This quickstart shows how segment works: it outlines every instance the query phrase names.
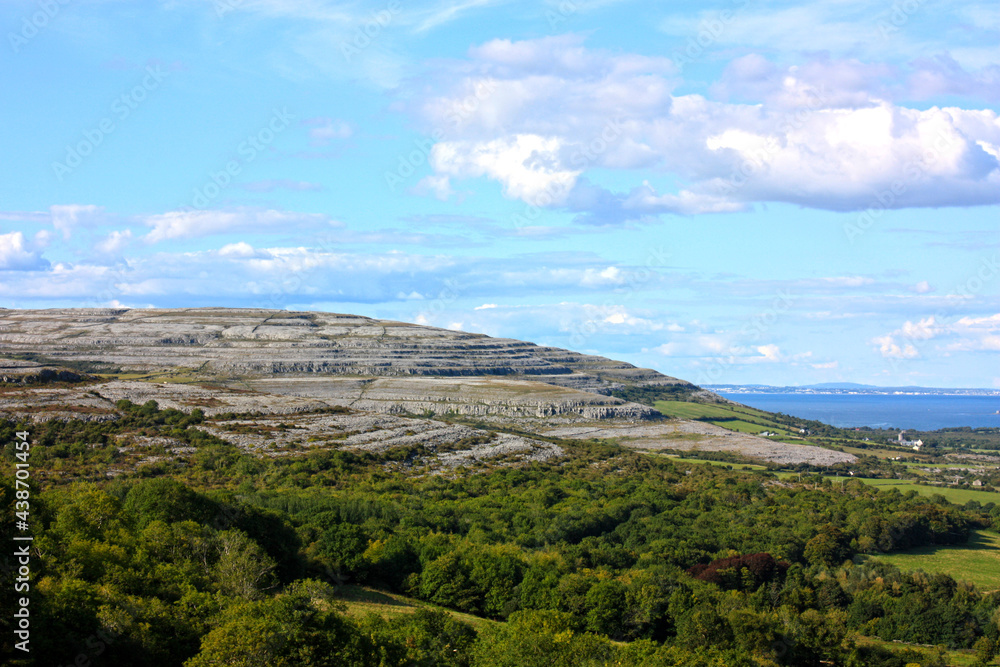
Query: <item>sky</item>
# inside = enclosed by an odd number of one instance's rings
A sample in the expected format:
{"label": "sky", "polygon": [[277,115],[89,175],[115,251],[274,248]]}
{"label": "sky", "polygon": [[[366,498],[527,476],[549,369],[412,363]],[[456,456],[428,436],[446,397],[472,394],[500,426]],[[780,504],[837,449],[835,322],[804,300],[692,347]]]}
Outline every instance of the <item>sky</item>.
{"label": "sky", "polygon": [[1000,5],[994,2],[887,0],[641,2],[622,0],[330,2],[326,0],[4,0],[0,5],[0,118],[0,307],[14,308],[95,307],[254,307],[350,313],[525,340],[619,359],[700,384],[803,384],[851,381],[885,386],[1000,387]]}

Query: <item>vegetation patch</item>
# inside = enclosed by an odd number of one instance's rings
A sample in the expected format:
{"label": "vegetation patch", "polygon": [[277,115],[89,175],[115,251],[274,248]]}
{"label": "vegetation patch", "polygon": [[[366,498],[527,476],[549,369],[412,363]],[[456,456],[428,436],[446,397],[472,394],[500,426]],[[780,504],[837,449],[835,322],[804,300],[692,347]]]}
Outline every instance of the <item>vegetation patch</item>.
{"label": "vegetation patch", "polygon": [[1000,535],[985,531],[974,531],[966,544],[943,546],[930,546],[878,556],[879,560],[890,563],[905,571],[920,571],[946,574],[956,580],[971,582],[981,589],[991,591],[1000,590]]}

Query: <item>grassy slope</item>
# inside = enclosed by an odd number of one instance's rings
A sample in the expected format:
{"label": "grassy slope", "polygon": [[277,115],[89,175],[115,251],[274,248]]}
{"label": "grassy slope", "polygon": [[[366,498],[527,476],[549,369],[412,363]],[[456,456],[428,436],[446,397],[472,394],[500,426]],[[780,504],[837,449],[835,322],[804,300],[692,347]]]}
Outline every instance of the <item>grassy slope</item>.
{"label": "grassy slope", "polygon": [[966,545],[925,547],[887,555],[880,555],[876,559],[891,563],[903,570],[922,570],[929,573],[945,573],[957,580],[969,581],[982,590],[1000,590],[1000,535],[983,531],[976,531]]}
{"label": "grassy slope", "polygon": [[498,622],[492,620],[460,612],[394,593],[369,588],[355,585],[346,585],[338,588],[338,600],[346,604],[345,613],[350,616],[363,616],[369,613],[374,613],[381,616],[391,616],[414,613],[418,608],[426,608],[444,611],[450,614],[457,620],[465,622],[480,630]]}
{"label": "grassy slope", "polygon": [[704,420],[730,430],[750,434],[757,434],[765,430],[778,433],[785,437],[796,435],[785,425],[778,423],[766,412],[747,407],[674,401],[655,401],[653,408],[672,418]]}
{"label": "grassy slope", "polygon": [[656,401],[653,407],[671,417],[687,419],[708,418],[727,418],[753,416],[763,421],[770,421],[768,413],[748,407],[747,408],[717,404],[708,404],[677,401]]}
{"label": "grassy slope", "polygon": [[925,496],[941,495],[951,502],[962,505],[969,501],[974,500],[984,504],[991,502],[1000,503],[1000,493],[996,492],[938,486],[919,485],[905,480],[881,479],[872,479],[856,478],[865,483],[882,488],[895,488],[904,493],[910,490],[914,490],[919,494]]}
{"label": "grassy slope", "polygon": [[[910,648],[921,652],[928,656],[933,654],[934,650],[922,646],[908,645],[896,642],[885,641],[875,638],[860,636],[856,636],[855,640],[858,645],[875,645],[892,650],[898,650],[902,648]],[[947,650],[943,653],[946,664],[950,667],[972,667],[975,663],[975,656],[971,650]],[[988,665],[995,665],[996,661],[991,661]]]}

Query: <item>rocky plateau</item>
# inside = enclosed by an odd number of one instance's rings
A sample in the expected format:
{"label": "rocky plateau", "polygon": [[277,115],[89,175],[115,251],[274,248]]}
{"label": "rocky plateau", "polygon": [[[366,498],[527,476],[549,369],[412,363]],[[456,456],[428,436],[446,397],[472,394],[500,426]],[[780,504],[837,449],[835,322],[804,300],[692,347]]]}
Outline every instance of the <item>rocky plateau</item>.
{"label": "rocky plateau", "polygon": [[[197,309],[96,309],[0,310],[0,415],[35,419],[117,419],[116,401],[127,399],[138,404],[155,399],[160,407],[223,416],[205,429],[257,455],[282,455],[320,445],[377,452],[419,444],[436,454],[436,464],[448,467],[485,459],[537,460],[561,455],[563,450],[546,439],[606,438],[637,449],[702,449],[740,452],[767,461],[830,464],[854,457],[816,447],[787,445],[697,422],[666,420],[654,408],[610,395],[621,390],[659,392],[688,400],[717,401],[724,400],[685,381],[618,361],[520,341],[351,315],[248,309],[201,308]],[[456,420],[475,420],[482,428],[451,423]],[[524,433],[547,437],[537,441]]]}

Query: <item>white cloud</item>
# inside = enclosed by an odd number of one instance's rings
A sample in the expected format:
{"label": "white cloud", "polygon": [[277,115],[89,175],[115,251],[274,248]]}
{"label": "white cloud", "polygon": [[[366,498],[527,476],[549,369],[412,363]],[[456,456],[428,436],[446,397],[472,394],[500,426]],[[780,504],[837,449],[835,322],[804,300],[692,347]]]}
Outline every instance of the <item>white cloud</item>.
{"label": "white cloud", "polygon": [[718,83],[712,86],[713,94],[723,99],[740,98],[750,101],[763,101],[771,108],[792,110],[814,108],[853,108],[870,106],[873,97],[885,98],[889,95],[888,84],[896,74],[895,68],[881,63],[868,64],[855,60],[840,60],[818,59],[794,66],[780,67],[758,54],[752,53],[729,62]]}
{"label": "white cloud", "polygon": [[963,317],[949,327],[949,332],[958,339],[945,348],[951,351],[1000,351],[1000,313],[994,315],[981,317]]}
{"label": "white cloud", "polygon": [[22,232],[13,232],[5,234],[0,234],[0,270],[31,271],[46,268],[48,263],[40,254],[32,249],[26,242]]}
{"label": "white cloud", "polygon": [[920,320],[915,323],[909,321],[905,322],[903,326],[897,333],[912,340],[927,340],[933,338],[941,332],[941,328],[936,323],[935,317],[931,316]]}
{"label": "white cloud", "polygon": [[511,286],[521,286],[526,285],[543,286],[547,288],[564,287],[578,287],[591,290],[624,286],[629,281],[629,274],[616,267],[612,266],[602,269],[589,267],[585,268],[557,267],[526,268],[518,270],[508,270],[501,274],[501,283]]}
{"label": "white cloud", "polygon": [[519,134],[484,142],[444,142],[434,145],[431,154],[431,164],[437,173],[459,178],[487,176],[503,183],[505,195],[536,205],[562,204],[580,172],[562,167],[559,155],[563,145],[559,139],[530,134]]}
{"label": "white cloud", "polygon": [[860,287],[874,284],[874,279],[862,276],[838,276],[834,277],[829,277],[821,278],[822,282],[832,286],[843,287]]}
{"label": "white cloud", "polygon": [[103,208],[95,205],[52,205],[50,209],[51,218],[54,228],[62,233],[64,239],[69,239],[76,228],[89,228],[98,225],[103,213]]}
{"label": "white cloud", "polygon": [[911,343],[906,343],[901,346],[892,335],[888,335],[872,338],[872,343],[876,345],[880,354],[886,358],[914,358],[920,355],[917,350]]}
{"label": "white cloud", "polygon": [[907,321],[898,329],[884,336],[876,337],[871,341],[885,358],[919,358],[925,346],[932,345],[926,341],[934,340],[933,351],[949,354],[956,352],[1000,352],[1000,313],[997,314],[977,317],[967,316],[951,322],[941,322],[932,316],[915,321]]}
{"label": "white cloud", "polygon": [[885,358],[906,359],[916,358],[920,356],[917,344],[931,339],[943,334],[947,330],[939,324],[933,315],[915,322],[907,321],[898,329],[886,335],[873,338],[871,342],[876,346],[880,354]]}
{"label": "white cloud", "polygon": [[171,239],[182,239],[227,233],[243,232],[247,233],[285,231],[296,228],[340,226],[321,215],[293,213],[274,210],[237,209],[224,211],[208,210],[173,211],[147,217],[143,222],[153,229],[142,238],[148,243],[155,243]]}
{"label": "white cloud", "polygon": [[[882,64],[816,59],[797,68],[780,69],[757,56],[737,59],[717,88],[721,93],[748,95],[757,103],[713,101],[699,95],[673,95],[676,70],[669,60],[586,49],[577,36],[517,41],[495,40],[470,50],[469,60],[452,66],[453,82],[441,84],[447,92],[426,98],[420,109],[424,120],[441,138],[431,151],[434,176],[455,179],[486,177],[502,183],[505,195],[533,204],[568,208],[589,222],[606,223],[665,213],[697,214],[739,211],[756,202],[783,202],[830,210],[981,205],[1000,202],[1000,119],[995,111],[953,107],[917,109],[896,105],[881,82],[895,71]],[[657,169],[675,175],[676,192],[658,192],[647,178],[628,192],[611,192],[590,183],[583,173],[596,168],[619,170]]]}
{"label": "white cloud", "polygon": [[963,95],[975,97],[982,97],[992,102],[1000,101],[1000,65],[990,64],[977,71],[967,71],[950,55],[938,55],[933,58],[921,58],[915,62],[915,69],[909,76],[907,82],[907,91],[913,99],[925,99],[948,95]]}
{"label": "white cloud", "polygon": [[310,128],[308,133],[311,145],[316,146],[324,146],[328,144],[333,140],[340,140],[350,138],[353,134],[353,129],[351,125],[345,121],[326,117],[310,118],[302,123]]}
{"label": "white cloud", "polygon": [[623,211],[632,212],[636,215],[655,215],[663,213],[675,213],[683,215],[693,215],[707,213],[722,213],[742,211],[747,208],[746,204],[715,195],[703,193],[695,193],[689,190],[682,190],[676,194],[658,194],[648,181],[644,181],[642,185],[632,190],[621,204]]}
{"label": "white cloud", "polygon": [[96,243],[94,247],[99,252],[105,254],[117,254],[130,244],[132,237],[132,232],[129,228],[124,230],[114,230],[101,240]]}
{"label": "white cloud", "polygon": [[777,345],[771,344],[760,346],[756,348],[758,352],[763,358],[764,361],[773,363],[774,362],[782,361],[783,359],[780,349]]}
{"label": "white cloud", "polygon": [[249,244],[241,241],[236,243],[226,244],[220,249],[218,253],[221,257],[234,258],[247,258],[259,256],[259,253]]}
{"label": "white cloud", "polygon": [[448,176],[438,175],[429,175],[422,178],[411,191],[415,194],[420,195],[425,195],[429,194],[441,201],[447,201],[454,193],[450,186],[450,180]]}

